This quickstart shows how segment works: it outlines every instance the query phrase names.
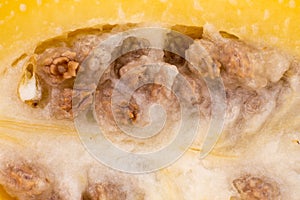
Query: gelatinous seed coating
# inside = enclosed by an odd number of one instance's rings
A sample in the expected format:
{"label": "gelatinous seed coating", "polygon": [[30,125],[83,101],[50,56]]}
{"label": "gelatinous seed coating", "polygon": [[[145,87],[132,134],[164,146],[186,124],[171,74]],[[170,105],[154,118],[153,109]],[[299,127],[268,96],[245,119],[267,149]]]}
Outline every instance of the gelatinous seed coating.
{"label": "gelatinous seed coating", "polygon": [[255,95],[251,95],[250,97],[246,99],[243,109],[244,109],[244,113],[251,114],[258,113],[262,110],[265,103],[267,101],[264,96],[256,94]]}
{"label": "gelatinous seed coating", "polygon": [[97,183],[99,184],[90,185],[83,194],[82,199],[83,200],[97,200],[101,199],[110,200],[126,200],[127,196],[126,192],[122,190],[122,188],[118,185],[111,183]]}
{"label": "gelatinous seed coating", "polygon": [[27,163],[23,163],[21,164],[9,164],[6,169],[1,172],[1,178],[0,180],[4,187],[8,193],[18,197],[20,200],[41,199],[51,199],[52,196],[59,196],[53,193],[53,181],[51,177],[43,170],[35,165]]}
{"label": "gelatinous seed coating", "polygon": [[80,35],[76,37],[75,38],[72,45],[73,48],[72,49],[75,53],[76,51],[76,57],[78,61],[79,62],[81,63],[90,53],[101,41],[101,37],[98,34],[100,33],[93,35],[90,34]]}
{"label": "gelatinous seed coating", "polygon": [[[149,43],[148,41],[144,39],[140,39],[132,37],[129,37],[123,41],[122,45],[116,48],[115,51],[116,52],[121,53],[121,56],[117,58],[117,59],[114,63],[114,71],[117,76],[117,77],[121,77],[124,72],[120,71],[121,68],[127,64],[139,58],[143,55],[148,55],[149,51],[148,49]],[[136,50],[128,52],[131,49],[136,49]]]}
{"label": "gelatinous seed coating", "polygon": [[207,28],[203,37],[203,39],[194,41],[207,50],[214,61],[217,61],[222,64],[222,68],[228,75],[234,79],[237,79],[241,83],[248,87],[255,89],[266,87],[269,82],[273,83],[278,81],[282,78],[284,73],[289,69],[291,60],[290,57],[281,52],[277,51],[273,49],[258,47],[251,45],[240,40],[234,39],[222,38],[221,35],[214,30],[210,30]]}
{"label": "gelatinous seed coating", "polygon": [[99,183],[89,184],[85,191],[83,192],[82,196],[82,200],[134,200],[144,200],[145,196],[143,192],[142,193],[138,187],[134,188],[128,188],[127,186],[119,184],[119,183],[106,182],[103,182]]}
{"label": "gelatinous seed coating", "polygon": [[59,119],[70,119],[73,117],[72,112],[72,94],[73,90],[70,88],[64,88],[62,89],[53,89],[51,98],[52,97],[50,101],[51,107],[51,111],[52,115]]}
{"label": "gelatinous seed coating", "polygon": [[280,198],[280,191],[276,183],[272,181],[270,181],[265,178],[258,177],[247,175],[247,176],[240,178],[234,180],[233,183],[234,186],[237,190],[240,195],[240,199],[243,200],[279,200]]}

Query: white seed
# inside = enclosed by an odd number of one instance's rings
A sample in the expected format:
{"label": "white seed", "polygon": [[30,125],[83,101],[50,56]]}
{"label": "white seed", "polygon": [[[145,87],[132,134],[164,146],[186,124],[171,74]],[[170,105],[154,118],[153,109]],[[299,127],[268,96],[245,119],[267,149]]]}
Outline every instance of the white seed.
{"label": "white seed", "polygon": [[19,98],[24,102],[31,105],[33,103],[39,101],[42,97],[42,90],[37,76],[35,72],[35,65],[34,60],[32,57],[29,62],[24,66],[26,66],[23,73],[21,80],[19,84],[18,90]]}

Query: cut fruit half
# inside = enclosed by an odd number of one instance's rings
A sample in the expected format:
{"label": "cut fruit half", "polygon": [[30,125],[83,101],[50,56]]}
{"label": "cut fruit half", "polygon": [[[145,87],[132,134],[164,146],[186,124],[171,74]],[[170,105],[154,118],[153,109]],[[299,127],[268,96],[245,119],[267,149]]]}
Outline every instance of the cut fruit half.
{"label": "cut fruit half", "polygon": [[[298,113],[300,109],[300,60],[298,17],[300,1],[281,1],[269,3],[247,1],[243,2],[227,1],[188,1],[184,3],[177,1],[129,1],[125,3],[116,1],[92,2],[82,1],[40,1],[23,3],[5,2],[0,6],[0,46],[0,88],[2,92],[0,99],[0,169],[0,199],[39,199],[43,200],[150,199],[237,199],[241,200],[262,199],[297,199],[300,195],[300,165],[299,150],[300,130]],[[137,159],[128,163],[129,158],[118,154],[107,154],[110,146],[102,146],[102,151],[92,151],[98,147],[98,134],[85,137],[94,130],[84,126],[78,134],[79,126],[73,121],[81,117],[100,128],[104,139],[118,149],[135,154],[149,154],[162,150],[175,141],[183,119],[189,119],[179,142],[186,142],[194,130],[196,134],[192,145],[186,147],[180,143],[178,148],[184,155],[174,162],[161,166],[151,173],[137,174],[123,173],[134,167],[146,167],[155,163]],[[223,90],[207,81],[221,79],[226,99],[224,109],[222,99],[212,99],[211,88]],[[221,137],[214,137],[215,144],[208,148],[204,147],[207,131],[222,124]],[[223,110],[226,115],[216,124],[210,125],[216,111]],[[127,35],[130,30],[140,29],[149,28],[146,35]],[[165,163],[173,154],[162,154],[157,163]],[[97,83],[92,82],[99,74],[99,67],[108,63]],[[211,153],[204,159],[199,158],[200,153],[213,147]],[[105,40],[116,37],[113,44],[105,46]],[[167,30],[155,35],[151,28]],[[120,163],[115,171],[107,163]],[[83,85],[77,81],[86,71]],[[199,117],[200,125],[194,128],[194,119]],[[93,142],[92,149],[82,138]],[[103,42],[106,49],[99,49]],[[105,50],[113,52],[108,55]],[[152,48],[160,44],[160,48]]]}

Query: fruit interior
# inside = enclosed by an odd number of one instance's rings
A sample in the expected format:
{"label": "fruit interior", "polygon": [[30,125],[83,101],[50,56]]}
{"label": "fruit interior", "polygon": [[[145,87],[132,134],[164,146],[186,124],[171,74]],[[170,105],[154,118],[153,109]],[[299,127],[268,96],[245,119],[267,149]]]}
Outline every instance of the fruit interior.
{"label": "fruit interior", "polygon": [[[122,199],[153,199],[176,198],[189,199],[218,197],[224,199],[296,199],[299,192],[296,186],[300,184],[297,178],[299,171],[299,129],[297,112],[300,108],[299,97],[299,85],[300,71],[298,58],[283,50],[240,40],[239,36],[223,31],[217,31],[211,24],[203,27],[175,25],[167,26],[170,30],[168,34],[161,36],[162,46],[175,49],[183,54],[190,62],[169,51],[149,48],[149,41],[136,37],[128,37],[116,47],[116,51],[124,53],[110,64],[98,84],[85,86],[94,90],[93,98],[81,91],[73,88],[78,73],[94,66],[83,64],[99,43],[114,34],[133,28],[146,26],[142,24],[132,24],[114,25],[108,24],[79,29],[39,43],[32,52],[24,52],[12,63],[12,67],[7,70],[0,81],[4,97],[0,100],[1,114],[1,152],[0,181],[7,193],[20,199]],[[187,102],[191,101],[198,106],[200,119],[204,122],[195,141],[183,157],[173,165],[155,173],[136,176],[117,172],[101,165],[90,156],[81,144],[73,126],[72,121],[76,115],[76,109],[81,110],[95,101],[95,114],[108,139],[127,150],[135,152],[147,152],[165,146],[172,137],[180,120],[178,100],[174,94],[158,84],[160,79],[168,80],[171,76],[165,69],[171,67],[186,79],[195,93],[194,99],[188,99],[189,95],[180,85],[174,83],[171,88]],[[137,68],[152,63],[160,64],[160,70],[155,76],[154,82],[137,89],[126,106],[120,102],[115,111],[120,124],[146,126],[149,122],[149,106],[155,102],[161,104],[165,109],[169,117],[162,132],[146,142],[134,139],[122,133],[115,123],[111,108],[112,94],[117,82],[131,72],[127,85],[133,85],[141,79],[147,79],[148,69],[136,70]],[[197,157],[209,124],[212,106],[210,95],[204,81],[205,77],[215,78],[221,77],[225,87],[227,109],[223,132],[215,148],[207,158],[201,160]],[[190,37],[192,42],[188,43],[170,31],[172,30]],[[127,52],[132,46],[136,46],[139,50]],[[72,101],[72,96],[78,99],[76,106]],[[201,66],[197,71],[193,65]],[[292,168],[289,163],[295,164]],[[10,113],[8,118],[5,113]]]}

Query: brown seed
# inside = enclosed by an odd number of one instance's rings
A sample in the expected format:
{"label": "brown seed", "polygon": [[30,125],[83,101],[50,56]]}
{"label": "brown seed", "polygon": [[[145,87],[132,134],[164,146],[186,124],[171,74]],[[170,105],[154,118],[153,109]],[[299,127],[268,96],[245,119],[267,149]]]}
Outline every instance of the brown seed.
{"label": "brown seed", "polygon": [[75,77],[76,75],[76,70],[78,69],[79,65],[79,63],[74,61],[70,61],[68,64],[68,71],[70,74],[70,75]]}
{"label": "brown seed", "polygon": [[66,67],[62,65],[58,65],[57,67],[57,71],[61,74],[65,73],[67,71]]}
{"label": "brown seed", "polygon": [[63,74],[63,78],[65,79],[69,79],[73,77],[72,76],[69,72],[67,72]]}
{"label": "brown seed", "polygon": [[64,52],[62,55],[62,56],[67,57],[70,59],[74,59],[76,56],[76,52],[72,52],[68,50],[69,51]]}
{"label": "brown seed", "polygon": [[57,75],[58,74],[57,71],[56,65],[52,64],[50,67],[50,73],[54,75]]}
{"label": "brown seed", "polygon": [[55,58],[53,62],[54,65],[55,63],[55,65],[69,62],[69,58],[65,57],[57,57],[59,58]]}

